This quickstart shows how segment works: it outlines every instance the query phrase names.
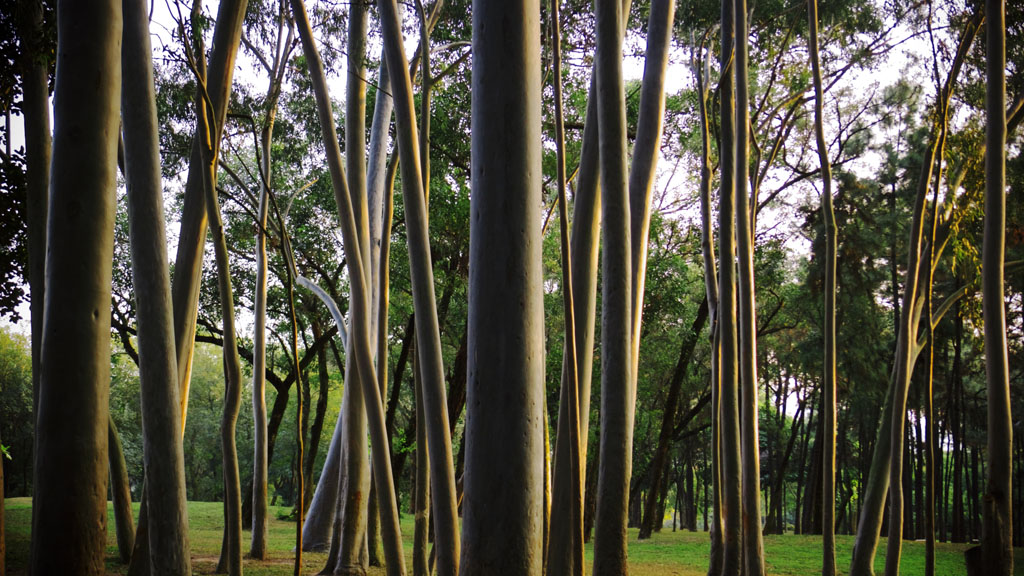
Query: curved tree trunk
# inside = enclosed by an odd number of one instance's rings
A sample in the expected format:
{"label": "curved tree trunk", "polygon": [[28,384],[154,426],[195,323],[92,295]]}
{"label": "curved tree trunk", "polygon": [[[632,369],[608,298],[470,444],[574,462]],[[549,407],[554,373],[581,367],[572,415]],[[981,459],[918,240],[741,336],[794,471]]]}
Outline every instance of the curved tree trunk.
{"label": "curved tree trunk", "polygon": [[461,575],[539,575],[542,565],[543,450],[544,362],[540,216],[541,150],[540,6],[538,1],[509,2],[477,0],[472,9],[473,31],[472,181],[468,340],[468,374],[463,519],[463,542]]}
{"label": "curved tree trunk", "polygon": [[110,373],[110,324],[111,270],[116,194],[115,170],[119,116],[121,5],[119,0],[99,0],[88,2],[61,2],[58,6],[58,74],[55,86],[53,154],[47,239],[47,283],[36,435],[35,495],[30,559],[35,574],[103,574],[105,556],[108,392]]}
{"label": "curved tree trunk", "polygon": [[987,438],[988,474],[985,491],[984,526],[982,540],[983,562],[986,574],[1008,575],[1013,573],[1012,502],[1012,476],[1013,450],[1004,284],[1006,175],[1005,162],[1006,155],[1005,76],[1006,42],[1005,1],[987,0],[985,4],[987,45],[986,76],[986,117],[985,210],[982,272],[983,290],[983,315],[986,328],[984,339],[988,408],[987,412],[988,434]]}
{"label": "curved tree trunk", "polygon": [[[342,163],[323,67],[312,36],[312,30],[302,0],[291,0],[292,11],[302,43],[317,105],[318,118],[327,148],[326,156],[336,200],[344,243],[351,248],[346,255],[351,287],[350,311],[351,315],[353,367],[352,373],[358,381],[366,403],[366,411],[370,421],[369,430],[373,444],[380,447],[389,446],[369,335],[369,307],[370,297],[365,275],[356,217]],[[378,473],[374,478],[382,512],[382,532],[389,576],[405,573],[393,478],[388,450],[377,449],[373,454],[373,464]]]}
{"label": "curved tree trunk", "polygon": [[834,526],[835,496],[836,431],[836,290],[836,224],[832,200],[831,166],[824,134],[823,117],[824,100],[818,46],[818,17],[817,0],[808,0],[809,38],[809,51],[815,95],[815,133],[817,149],[822,178],[821,204],[825,233],[825,281],[823,296],[825,300],[824,323],[824,367],[822,412],[825,432],[823,448],[822,482],[823,576],[832,576],[836,575]]}
{"label": "curved tree trunk", "polygon": [[428,419],[426,423],[431,459],[432,510],[434,521],[437,573],[441,576],[454,576],[458,571],[460,546],[453,459],[445,392],[444,373],[429,241],[428,220],[422,177],[414,107],[411,83],[403,45],[400,21],[396,0],[378,0],[384,46],[391,80],[402,172],[410,271],[414,305],[418,318],[416,325],[417,349],[424,389],[424,406]]}
{"label": "curved tree trunk", "polygon": [[702,147],[700,177],[701,241],[706,297],[710,322],[709,338],[711,346],[710,384],[712,393],[711,414],[712,435],[711,440],[712,498],[710,526],[707,526],[710,541],[709,576],[717,576],[721,573],[723,544],[722,535],[721,484],[721,442],[720,438],[721,412],[720,349],[718,329],[719,301],[719,290],[714,247],[714,234],[711,216],[711,182],[712,176],[710,131],[708,114],[710,53],[704,54],[705,35],[699,47],[699,62],[693,62],[699,93],[699,112]]}
{"label": "curved tree trunk", "polygon": [[129,479],[120,437],[113,419],[108,416],[108,455],[110,490],[112,499],[115,521],[115,529],[119,558],[121,562],[125,564],[129,563],[131,557],[135,535],[131,505],[131,492]]}
{"label": "curved tree trunk", "polygon": [[138,302],[137,312],[140,382],[143,417],[144,460],[147,480],[144,495],[152,514],[144,531],[141,518],[138,538],[147,538],[150,575],[178,576],[191,574],[179,390],[172,316],[171,292],[165,232],[159,143],[147,4],[138,0],[125,0],[124,8],[122,111],[125,147],[125,164],[132,257],[133,284]]}

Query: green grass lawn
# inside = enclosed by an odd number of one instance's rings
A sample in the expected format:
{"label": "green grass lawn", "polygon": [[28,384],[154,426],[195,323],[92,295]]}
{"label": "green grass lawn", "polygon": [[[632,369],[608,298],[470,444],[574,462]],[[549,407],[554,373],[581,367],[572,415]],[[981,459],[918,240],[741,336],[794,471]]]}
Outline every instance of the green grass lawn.
{"label": "green grass lawn", "polygon": [[[630,573],[634,576],[705,576],[708,563],[708,542],[706,533],[672,532],[667,529],[642,542],[636,541],[636,530],[630,530]],[[766,572],[772,575],[808,575],[820,573],[821,537],[789,535],[765,537]],[[212,575],[219,554],[222,532],[222,507],[221,503],[193,502],[189,505],[190,534],[194,573]],[[270,507],[269,544],[269,560],[261,562],[245,559],[244,574],[255,576],[292,575],[295,522],[277,519],[290,511],[284,507]],[[32,502],[27,498],[6,499],[7,559],[8,574],[14,576],[27,573]],[[963,551],[970,545],[937,543],[936,574],[945,576],[964,575]],[[906,575],[924,574],[924,542],[905,542],[903,548],[902,573]],[[109,574],[123,574],[126,568],[118,563],[112,509],[109,508],[107,563]],[[853,545],[853,536],[837,536],[837,564],[842,574],[848,565]],[[407,568],[411,574],[412,516],[406,515],[401,518]],[[327,554],[304,553],[304,574],[314,574],[322,570]],[[1015,573],[1024,576],[1024,549],[1017,549],[1015,557]],[[885,542],[883,538],[876,561],[876,570],[880,575],[884,567]],[[243,551],[248,550],[249,534],[247,530],[243,535]],[[371,569],[370,574],[383,575],[383,569]],[[592,549],[588,544],[587,559],[592,560]]]}

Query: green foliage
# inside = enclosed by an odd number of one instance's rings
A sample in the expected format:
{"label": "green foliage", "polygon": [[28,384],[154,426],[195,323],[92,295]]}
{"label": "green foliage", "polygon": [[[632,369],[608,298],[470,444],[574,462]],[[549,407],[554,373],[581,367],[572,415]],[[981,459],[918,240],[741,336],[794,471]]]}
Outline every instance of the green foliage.
{"label": "green foliage", "polygon": [[4,478],[7,496],[22,496],[31,494],[33,453],[33,432],[34,422],[32,392],[31,357],[28,337],[9,327],[0,327],[0,437],[3,443],[3,457],[11,461],[4,464]]}

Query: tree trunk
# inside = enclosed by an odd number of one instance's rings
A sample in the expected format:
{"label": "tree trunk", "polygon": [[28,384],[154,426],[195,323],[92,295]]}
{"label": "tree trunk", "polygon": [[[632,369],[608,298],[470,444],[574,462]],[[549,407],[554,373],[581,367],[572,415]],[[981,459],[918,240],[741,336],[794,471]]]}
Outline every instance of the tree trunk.
{"label": "tree trunk", "polygon": [[[541,150],[540,6],[538,1],[500,2],[477,0],[472,8],[473,30],[472,182],[469,285],[467,406],[461,575],[538,575],[543,564],[542,537],[544,372],[543,303],[540,232]],[[430,437],[431,450],[438,446]]]}
{"label": "tree trunk", "polygon": [[741,456],[738,388],[739,382],[739,356],[737,334],[737,307],[735,255],[736,173],[736,132],[746,130],[735,126],[734,71],[732,67],[735,50],[734,0],[723,0],[721,20],[721,63],[722,73],[719,85],[721,97],[721,143],[720,147],[721,187],[719,196],[720,288],[718,315],[720,343],[719,361],[720,371],[720,413],[716,415],[720,421],[719,428],[722,458],[721,483],[722,495],[723,535],[722,576],[738,576],[742,569],[742,551],[743,529],[741,525]]}
{"label": "tree trunk", "polygon": [[721,388],[719,322],[719,291],[714,248],[714,234],[711,216],[711,182],[712,178],[711,143],[708,114],[710,63],[710,50],[705,54],[704,45],[707,39],[706,34],[699,45],[699,63],[694,63],[694,71],[699,91],[699,112],[702,148],[701,157],[700,182],[701,241],[706,300],[709,308],[710,326],[709,337],[711,348],[710,385],[712,393],[711,423],[712,431],[710,447],[712,454],[711,460],[712,512],[710,527],[705,520],[705,529],[709,531],[710,545],[708,576],[717,576],[721,573],[723,541],[722,537],[721,484]]}
{"label": "tree trunk", "polygon": [[58,6],[58,71],[54,97],[55,126],[47,239],[46,296],[36,434],[35,492],[31,550],[32,572],[40,574],[103,574],[105,558],[108,391],[110,376],[110,307],[116,189],[115,174],[119,114],[121,5],[117,0],[83,2],[61,2]]}
{"label": "tree trunk", "polygon": [[753,223],[749,214],[748,177],[749,164],[748,127],[750,123],[748,84],[748,33],[746,0],[736,0],[734,15],[736,20],[735,31],[736,124],[735,195],[737,252],[738,262],[738,312],[739,362],[742,421],[741,425],[743,556],[743,572],[745,576],[759,576],[764,573],[764,560],[760,505],[760,478],[757,387],[758,381],[756,339],[755,283],[753,258],[754,246]]}
{"label": "tree trunk", "polygon": [[618,2],[600,2],[595,5],[597,36],[597,98],[600,138],[603,238],[602,261],[602,373],[600,459],[594,550],[594,575],[627,573],[627,549],[626,532],[631,472],[632,424],[632,322],[630,224],[630,206],[627,192],[625,102],[622,74],[622,54],[623,34],[620,23],[626,16]]}
{"label": "tree trunk", "polygon": [[138,303],[137,312],[140,378],[146,483],[144,496],[153,512],[144,531],[141,516],[139,537],[148,537],[149,573],[154,576],[181,576],[191,574],[181,417],[168,260],[164,219],[159,140],[147,9],[142,1],[124,1],[122,113],[125,148],[125,164],[132,256],[133,285]]}
{"label": "tree trunk", "polygon": [[[327,364],[327,351],[322,348],[317,353],[318,375],[318,395],[314,417],[310,430],[309,441],[304,466],[304,470],[307,486],[312,482],[313,478],[315,462],[318,454],[329,395],[330,377]],[[307,488],[304,507],[307,511],[311,504],[313,491]],[[313,322],[312,326],[315,339],[321,331],[317,322]]]}
{"label": "tree trunk", "polygon": [[131,558],[135,533],[131,505],[131,496],[130,483],[120,438],[113,419],[108,417],[108,456],[110,489],[114,511],[115,523],[115,531],[120,562],[127,565]]}
{"label": "tree trunk", "polygon": [[817,0],[808,0],[809,36],[809,50],[815,94],[815,134],[822,179],[821,204],[825,233],[825,284],[823,289],[824,305],[824,367],[822,412],[824,423],[824,433],[822,477],[823,576],[832,576],[836,575],[835,556],[834,515],[835,509],[836,429],[836,294],[837,290],[836,271],[836,223],[832,201],[832,187],[831,168],[825,136],[823,115],[824,101],[818,44],[818,11]]}
{"label": "tree trunk", "polygon": [[413,366],[415,408],[417,413],[416,424],[416,454],[414,508],[414,531],[413,576],[430,576],[428,535],[430,524],[430,472],[429,449],[425,426],[426,415],[424,414],[422,381],[419,376],[418,363],[414,357]]}
{"label": "tree trunk", "polygon": [[[679,400],[680,389],[688,371],[695,347],[708,316],[708,304],[706,295],[699,308],[690,330],[684,337],[676,367],[669,385],[669,389],[665,403],[658,441],[652,460],[650,471],[652,488],[661,486],[663,473],[675,425],[675,414]],[[649,492],[644,508],[643,519],[639,530],[638,539],[649,539],[655,526],[655,507],[659,491],[653,489]]]}
{"label": "tree trunk", "polygon": [[[311,27],[302,0],[292,0],[291,5],[310,73],[317,105],[318,118],[327,148],[327,160],[336,200],[344,243],[351,248],[346,254],[352,295],[350,306],[354,374],[363,393],[372,441],[375,446],[384,447],[389,445],[369,336],[369,309],[370,298],[360,246],[360,232],[356,224],[356,215],[342,165],[336,132],[322,63],[313,40]],[[388,450],[378,448],[373,454],[378,497],[381,501],[383,534],[389,575],[404,574],[404,561]]]}
{"label": "tree trunk", "polygon": [[988,462],[984,504],[984,527],[982,539],[983,563],[986,573],[996,575],[1013,574],[1012,524],[1012,471],[1013,425],[1011,414],[1004,283],[1006,178],[1005,54],[1006,50],[1005,2],[998,0],[986,0],[986,116],[985,209],[982,266],[984,336],[987,401],[987,450]]}
{"label": "tree trunk", "polygon": [[395,114],[401,163],[411,282],[413,290],[414,308],[417,312],[417,348],[424,387],[424,407],[428,418],[426,424],[431,457],[432,510],[434,522],[437,571],[440,576],[453,576],[458,573],[460,546],[453,459],[445,393],[444,372],[429,241],[428,220],[420,162],[421,151],[418,145],[411,81],[405,56],[396,0],[379,0],[383,38],[395,105]]}

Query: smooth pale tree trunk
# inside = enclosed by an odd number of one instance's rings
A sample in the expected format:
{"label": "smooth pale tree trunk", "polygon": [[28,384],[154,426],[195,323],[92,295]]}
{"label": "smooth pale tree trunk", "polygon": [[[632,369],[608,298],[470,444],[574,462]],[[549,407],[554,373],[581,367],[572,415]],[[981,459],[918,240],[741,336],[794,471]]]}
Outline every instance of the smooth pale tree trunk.
{"label": "smooth pale tree trunk", "polygon": [[836,224],[832,200],[832,187],[831,166],[828,155],[828,147],[825,140],[823,114],[824,101],[818,44],[818,13],[817,0],[808,0],[809,40],[809,52],[815,96],[814,104],[815,134],[818,156],[822,179],[821,205],[825,234],[825,283],[823,291],[824,303],[824,366],[822,411],[825,432],[823,448],[822,481],[823,576],[832,576],[836,575],[834,526],[835,496],[836,435],[836,304]]}
{"label": "smooth pale tree trunk", "polygon": [[108,389],[110,377],[110,307],[116,189],[115,174],[119,116],[121,4],[118,0],[79,2],[62,1],[58,5],[57,79],[55,85],[53,155],[47,235],[46,293],[36,434],[35,497],[30,558],[32,574],[104,574],[106,527]]}
{"label": "smooth pale tree trunk", "polygon": [[700,100],[699,109],[702,149],[700,175],[701,242],[706,298],[708,303],[710,323],[709,338],[711,346],[710,384],[712,393],[711,410],[712,435],[711,440],[711,452],[712,500],[710,526],[706,525],[710,541],[709,576],[717,576],[721,572],[723,543],[722,536],[721,486],[721,442],[720,437],[721,409],[720,351],[718,322],[719,310],[719,288],[714,246],[714,234],[711,216],[711,188],[712,182],[711,145],[708,112],[710,65],[710,53],[704,54],[705,35],[699,47],[700,60],[694,64]]}
{"label": "smooth pale tree trunk", "polygon": [[[551,33],[553,82],[555,98],[556,181],[559,215],[562,283],[561,287],[564,317],[563,348],[564,352],[561,400],[567,406],[560,406],[557,437],[566,437],[568,445],[568,462],[554,471],[568,476],[568,481],[561,479],[568,488],[561,501],[544,503],[562,508],[562,513],[557,516],[559,521],[567,521],[568,526],[559,526],[556,532],[552,524],[556,516],[553,512],[544,514],[544,569],[546,573],[582,575],[584,571],[583,508],[583,467],[581,458],[580,411],[575,305],[573,299],[572,259],[567,205],[564,124],[564,111],[562,89],[560,0],[551,0]],[[545,483],[545,493],[554,496],[554,478],[550,489]],[[549,451],[547,427],[545,428],[545,456]],[[558,533],[556,548],[551,545],[554,533]],[[556,565],[557,573],[549,568],[552,564]],[[546,477],[550,467],[546,464]]]}
{"label": "smooth pale tree trunk", "polygon": [[108,458],[110,489],[115,519],[115,530],[119,559],[122,563],[127,564],[130,560],[132,552],[135,533],[131,508],[131,498],[130,483],[119,433],[112,418],[108,417]]}
{"label": "smooth pale tree trunk", "polygon": [[623,34],[620,23],[625,17],[618,2],[599,2],[594,5],[597,24],[597,99],[600,130],[600,151],[603,243],[602,253],[602,359],[600,461],[594,548],[594,575],[627,574],[627,538],[626,533],[632,446],[632,323],[630,224],[630,209],[627,186],[625,97],[622,73],[622,52]]}
{"label": "smooth pale tree trunk", "polygon": [[[241,491],[236,442],[236,427],[241,401],[242,374],[235,327],[234,304],[228,252],[216,189],[215,135],[219,133],[215,110],[209,109],[210,100],[205,89],[205,73],[200,69],[198,80],[203,86],[196,100],[201,157],[205,165],[202,183],[206,198],[205,205],[214,248],[224,337],[223,354],[223,367],[225,384],[224,403],[220,427],[224,489],[224,534],[220,560],[217,566],[232,576],[239,576],[242,572],[241,533]],[[202,54],[202,41],[197,43],[196,54]]]}
{"label": "smooth pale tree trunk", "polygon": [[[340,411],[328,449],[328,453],[304,524],[303,545],[305,551],[317,551],[329,549],[332,539],[331,531],[334,522],[339,491],[339,470],[342,448],[342,432],[344,428],[344,411]],[[375,216],[382,208],[383,187],[386,181],[386,167],[388,128],[392,112],[392,103],[386,66],[382,61],[378,82],[378,89],[371,129],[371,137],[368,186],[369,219],[371,243],[371,259],[380,249],[373,239],[381,237],[380,219]],[[378,349],[378,375],[380,370],[380,353]],[[375,322],[379,324],[379,314]],[[383,333],[386,338],[386,326]],[[373,285],[378,285],[375,279]]]}
{"label": "smooth pale tree trunk", "polygon": [[748,192],[749,176],[749,136],[750,110],[748,83],[748,32],[746,0],[736,0],[734,11],[735,24],[736,148],[735,212],[738,266],[738,307],[739,367],[742,421],[741,426],[743,550],[743,572],[745,576],[758,576],[764,573],[764,558],[760,506],[760,479],[757,388],[758,384],[754,263],[754,237]]}
{"label": "smooth pale tree trunk", "polygon": [[982,266],[984,337],[987,395],[987,453],[988,461],[984,505],[984,527],[982,537],[983,564],[985,573],[995,575],[1013,574],[1012,452],[1013,448],[1006,324],[1004,281],[1006,174],[1005,60],[1006,44],[1005,1],[987,0],[985,4],[986,20],[986,116],[985,209]]}
{"label": "smooth pale tree trunk", "polygon": [[737,328],[737,309],[735,253],[736,173],[736,140],[733,57],[735,25],[733,0],[723,0],[721,20],[721,67],[723,71],[719,85],[721,99],[720,140],[721,178],[719,198],[719,250],[721,262],[719,287],[720,293],[718,312],[720,385],[719,422],[721,461],[722,535],[723,541],[722,576],[738,576],[741,572],[742,553],[741,460],[738,389],[739,379]]}
{"label": "smooth pale tree trunk", "polygon": [[[631,345],[632,363],[631,372],[633,380],[631,386],[630,429],[635,416],[636,382],[638,366],[650,218],[651,194],[661,140],[664,105],[664,83],[674,12],[674,0],[657,0],[651,4],[648,24],[647,45],[636,140],[634,146],[628,186],[630,203],[631,231],[631,269],[632,323]],[[658,491],[654,489],[648,493],[648,504],[641,527],[641,537],[650,537]],[[661,482],[661,472],[667,452],[667,442],[662,450],[660,434],[659,449],[661,460],[652,470],[652,486],[657,487]],[[665,411],[671,414],[675,404],[670,401]]]}
{"label": "smooth pale tree trunk", "polygon": [[[658,157],[660,152],[665,102],[665,77],[674,18],[675,0],[655,0],[651,2],[648,22],[646,54],[640,99],[636,138],[633,149],[628,184],[630,216],[632,322],[631,327],[631,353],[632,357],[629,428],[635,416],[636,384],[638,367],[650,220],[651,197]],[[629,17],[625,12],[623,18]]]}
{"label": "smooth pale tree trunk", "polygon": [[421,168],[411,81],[405,55],[396,0],[378,0],[382,29],[382,37],[391,80],[402,175],[410,271],[414,305],[417,314],[416,331],[418,359],[424,390],[424,408],[428,418],[426,424],[431,460],[431,487],[437,573],[441,576],[452,576],[458,572],[460,545],[453,458],[445,390],[444,372],[429,242],[428,220]]}
{"label": "smooth pale tree trunk", "polygon": [[[388,364],[389,265],[390,261],[390,237],[393,212],[393,187],[395,170],[388,167],[387,154],[389,129],[393,108],[386,59],[382,53],[379,71],[373,121],[371,128],[367,190],[369,211],[371,270],[371,285],[375,288],[371,304],[376,316],[371,325],[371,334],[375,336],[377,344],[377,367],[378,387],[382,398],[387,394]],[[380,544],[379,508],[375,486],[371,482],[368,510],[367,541],[370,566],[383,566],[383,554]]]}
{"label": "smooth pale tree trunk", "polygon": [[[249,556],[256,559],[266,560],[268,529],[267,530],[268,440],[266,397],[266,317],[267,295],[267,221],[269,209],[269,188],[272,184],[271,142],[278,100],[280,94],[287,54],[282,54],[279,49],[275,54],[274,64],[270,72],[271,79],[267,92],[267,107],[260,136],[262,183],[257,216],[256,280],[254,288],[254,325],[252,373],[252,397],[254,432],[253,440],[252,525]],[[279,26],[278,39],[280,43],[283,26]],[[285,45],[291,45],[291,30]],[[286,16],[282,5],[282,19]]]}
{"label": "smooth pale tree trunk", "polygon": [[51,144],[50,128],[48,74],[46,61],[39,57],[43,51],[42,6],[39,0],[23,2],[23,19],[20,25],[23,44],[21,68],[22,80],[22,113],[24,121],[26,168],[26,198],[28,253],[28,273],[30,300],[33,401],[33,414],[37,414],[36,405],[41,368],[40,361],[45,293],[45,254]]}
{"label": "smooth pale tree trunk", "polygon": [[123,80],[121,96],[133,282],[137,303],[138,342],[147,504],[150,514],[145,534],[148,539],[150,572],[154,576],[181,576],[191,574],[181,421],[166,237],[165,233],[160,154],[147,4],[140,0],[124,0],[124,28],[122,52]]}
{"label": "smooth pale tree trunk", "polygon": [[[359,243],[359,233],[341,158],[323,67],[312,36],[312,30],[302,0],[291,0],[291,7],[300,37],[310,74],[317,106],[318,118],[327,148],[326,157],[336,200],[344,245],[351,248],[346,253],[351,289],[350,311],[352,320],[353,344],[352,349],[354,374],[364,395],[371,439],[375,446],[383,447],[389,445],[369,334],[369,293]],[[389,451],[378,449],[373,452],[373,466],[378,472],[374,479],[381,508],[382,532],[388,575],[402,575],[405,571]]]}
{"label": "smooth pale tree trunk", "polygon": [[[859,520],[850,570],[851,576],[868,576],[874,574],[874,560],[881,529],[887,493],[899,490],[899,495],[890,494],[889,546],[887,550],[886,573],[897,569],[902,527],[902,460],[907,388],[916,355],[912,354],[911,339],[916,338],[917,328],[913,309],[919,305],[917,296],[924,206],[931,179],[939,139],[933,136],[926,148],[918,181],[908,253],[908,266],[899,316],[896,356],[882,413]],[[948,103],[965,55],[977,32],[979,20],[975,17],[960,38],[956,54],[940,95],[944,102]]]}
{"label": "smooth pale tree trunk", "polygon": [[541,257],[541,148],[540,7],[537,1],[508,2],[477,0],[472,9],[473,27],[472,181],[468,340],[468,370],[463,520],[462,575],[533,575],[541,572],[543,495],[544,326]]}
{"label": "smooth pale tree trunk", "polygon": [[[326,571],[332,574],[363,574],[368,566],[368,560],[363,553],[366,539],[367,505],[370,478],[369,463],[369,445],[367,439],[367,417],[361,386],[345,386],[342,405],[343,422],[340,489],[338,507],[340,533],[334,536],[338,538],[337,556]],[[371,291],[369,251],[369,230],[366,193],[365,144],[365,63],[367,24],[367,6],[363,1],[351,4],[348,21],[348,34],[345,131],[346,147],[346,174],[359,237],[357,245],[363,265],[364,279]],[[350,339],[356,334],[354,330],[349,333]],[[370,309],[370,318],[376,317]],[[346,253],[351,251],[346,243]]]}
{"label": "smooth pale tree trunk", "polygon": [[[182,212],[178,244],[172,281],[172,296],[182,422],[183,427],[186,421],[189,385],[203,255],[207,229],[207,217],[203,184],[205,164],[200,151],[203,136],[198,127],[194,138]],[[219,4],[207,74],[206,89],[214,108],[213,148],[214,166],[219,152],[219,142],[227,111],[227,105],[231,90],[234,64],[241,38],[243,21],[247,7],[247,0],[224,0]]]}

